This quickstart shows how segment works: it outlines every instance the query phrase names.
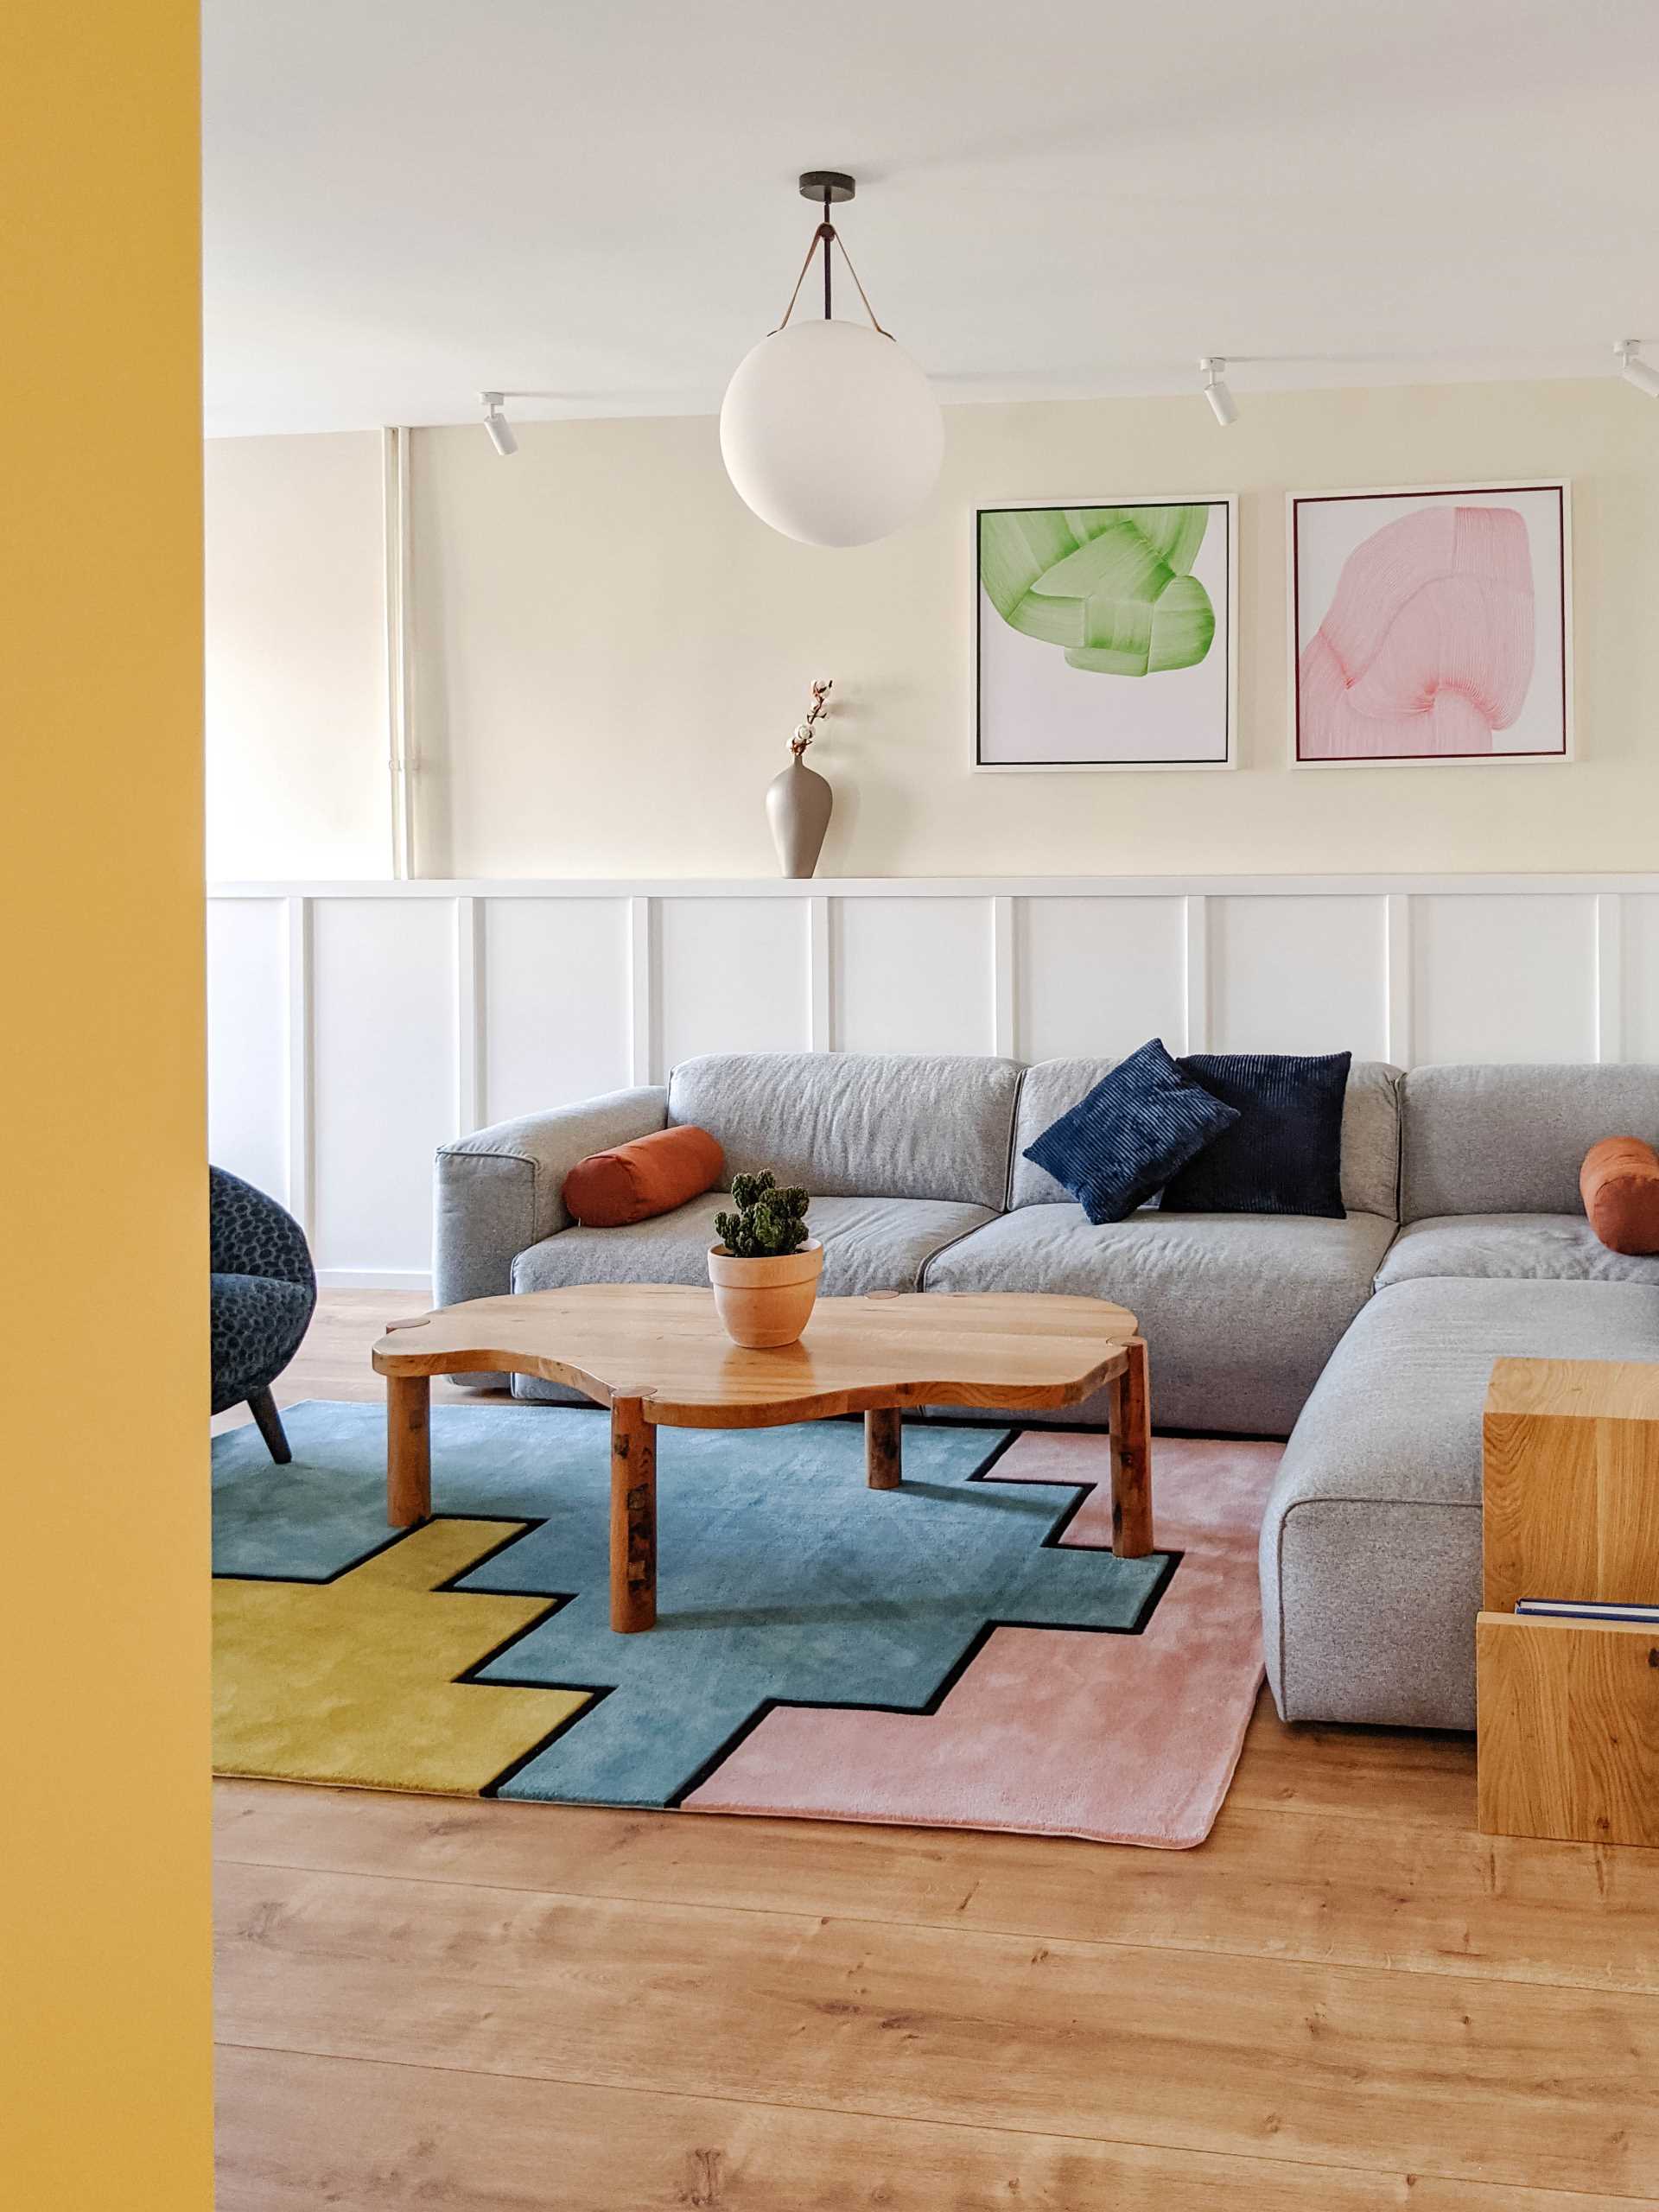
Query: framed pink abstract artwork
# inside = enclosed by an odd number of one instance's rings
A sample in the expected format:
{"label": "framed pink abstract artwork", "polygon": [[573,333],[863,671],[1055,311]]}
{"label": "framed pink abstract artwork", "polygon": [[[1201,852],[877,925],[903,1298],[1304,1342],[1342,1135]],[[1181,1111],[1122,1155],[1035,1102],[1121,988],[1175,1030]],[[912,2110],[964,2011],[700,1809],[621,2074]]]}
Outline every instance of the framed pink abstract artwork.
{"label": "framed pink abstract artwork", "polygon": [[1550,482],[1291,496],[1288,518],[1294,760],[1299,765],[1425,765],[1559,760],[1573,757],[1568,486]]}

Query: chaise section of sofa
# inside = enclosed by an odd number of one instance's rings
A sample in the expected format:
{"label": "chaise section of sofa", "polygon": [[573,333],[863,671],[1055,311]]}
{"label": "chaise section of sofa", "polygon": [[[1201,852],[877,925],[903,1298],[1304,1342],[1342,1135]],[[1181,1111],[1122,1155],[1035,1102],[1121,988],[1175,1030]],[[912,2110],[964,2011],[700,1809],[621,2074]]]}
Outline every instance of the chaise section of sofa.
{"label": "chaise section of sofa", "polygon": [[1494,1362],[1503,1357],[1649,1361],[1659,1359],[1659,1287],[1588,1281],[1440,1278],[1404,1281],[1377,1294],[1348,1331],[1297,1422],[1274,1485],[1260,1540],[1264,1641],[1270,1683],[1283,1719],[1469,1729],[1474,1726],[1474,1624],[1481,1593],[1482,1409]]}
{"label": "chaise section of sofa", "polygon": [[1659,1361],[1659,1262],[1609,1253],[1591,1233],[1579,1199],[1578,1173],[1590,1145],[1613,1133],[1659,1139],[1659,1066],[1425,1067],[1403,1079],[1402,1230],[1378,1268],[1377,1290],[1335,1351],[1293,1433],[1262,1532],[1261,1573],[1268,1676],[1284,1718],[1471,1728],[1474,1719],[1474,1618],[1480,1600],[1482,1410],[1494,1360],[1503,1356]]}

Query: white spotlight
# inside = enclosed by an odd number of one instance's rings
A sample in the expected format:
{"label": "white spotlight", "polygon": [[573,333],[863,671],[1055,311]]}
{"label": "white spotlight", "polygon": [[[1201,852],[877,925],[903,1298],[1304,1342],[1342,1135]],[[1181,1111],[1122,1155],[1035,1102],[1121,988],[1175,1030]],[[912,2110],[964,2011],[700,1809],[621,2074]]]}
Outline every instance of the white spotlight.
{"label": "white spotlight", "polygon": [[484,423],[497,454],[504,457],[511,456],[518,451],[517,437],[503,410],[503,394],[499,391],[486,391],[480,395],[486,410]]}
{"label": "white spotlight", "polygon": [[1230,426],[1237,421],[1237,406],[1224,378],[1226,362],[1223,357],[1203,357],[1198,365],[1204,378],[1204,394],[1218,423],[1224,428]]}
{"label": "white spotlight", "polygon": [[1624,378],[1649,397],[1659,398],[1659,370],[1637,357],[1641,340],[1633,339],[1620,341],[1613,349]]}

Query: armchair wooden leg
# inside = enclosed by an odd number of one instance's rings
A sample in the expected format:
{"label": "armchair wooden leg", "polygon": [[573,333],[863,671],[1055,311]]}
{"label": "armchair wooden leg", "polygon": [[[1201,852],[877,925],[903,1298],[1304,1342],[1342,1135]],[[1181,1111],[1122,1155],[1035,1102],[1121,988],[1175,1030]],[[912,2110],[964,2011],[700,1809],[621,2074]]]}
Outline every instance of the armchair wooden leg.
{"label": "armchair wooden leg", "polygon": [[289,1464],[292,1455],[272,1393],[268,1387],[251,1393],[246,1402],[274,1462],[282,1465]]}

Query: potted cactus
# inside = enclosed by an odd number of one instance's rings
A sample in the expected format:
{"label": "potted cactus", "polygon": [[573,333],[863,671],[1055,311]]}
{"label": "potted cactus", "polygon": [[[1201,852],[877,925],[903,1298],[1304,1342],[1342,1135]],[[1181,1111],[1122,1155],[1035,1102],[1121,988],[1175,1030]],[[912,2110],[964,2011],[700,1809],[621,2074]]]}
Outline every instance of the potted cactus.
{"label": "potted cactus", "polygon": [[823,1262],[823,1244],[807,1234],[806,1218],[810,1200],[805,1189],[780,1187],[770,1169],[733,1178],[733,1210],[718,1212],[715,1224],[721,1241],[709,1249],[708,1265],[717,1311],[724,1329],[735,1343],[752,1349],[792,1345],[802,1334],[814,1306]]}

